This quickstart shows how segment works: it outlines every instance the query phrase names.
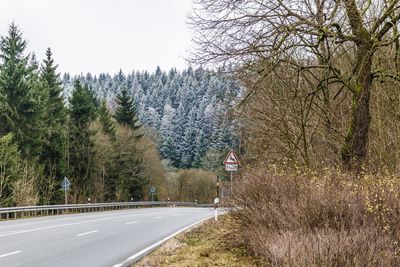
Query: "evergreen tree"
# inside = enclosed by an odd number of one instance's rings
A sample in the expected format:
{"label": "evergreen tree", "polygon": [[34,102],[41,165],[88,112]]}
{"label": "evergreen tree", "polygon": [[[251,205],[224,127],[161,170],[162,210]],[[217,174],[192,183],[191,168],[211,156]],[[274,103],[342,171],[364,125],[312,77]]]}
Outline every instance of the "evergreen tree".
{"label": "evergreen tree", "polygon": [[94,154],[93,143],[93,137],[94,133],[90,128],[91,122],[95,119],[96,111],[93,95],[87,86],[82,86],[79,80],[75,80],[74,90],[70,99],[69,148],[69,172],[74,192],[74,198],[78,201],[82,201],[86,198],[91,186],[91,175],[93,162],[92,159]]}
{"label": "evergreen tree", "polygon": [[112,141],[115,141],[116,137],[116,130],[114,122],[107,106],[107,104],[105,100],[104,99],[101,103],[99,110],[99,118],[103,132],[110,137]]}
{"label": "evergreen tree", "polygon": [[160,132],[162,137],[160,145],[160,149],[161,155],[165,158],[172,160],[175,160],[176,156],[175,153],[174,155],[175,150],[173,146],[174,142],[173,137],[174,120],[175,116],[175,110],[171,105],[167,103],[164,107],[164,111],[163,113],[164,115],[161,122],[161,127]]}
{"label": "evergreen tree", "polygon": [[130,128],[134,130],[138,130],[142,127],[139,123],[139,118],[138,120],[136,109],[133,98],[130,97],[126,88],[123,88],[117,96],[116,95],[117,108],[115,112],[115,117],[117,121],[117,122]]}
{"label": "evergreen tree", "polygon": [[187,168],[191,167],[195,156],[194,153],[196,152],[195,147],[196,143],[195,142],[197,133],[196,124],[196,117],[195,113],[196,113],[195,109],[193,109],[189,112],[188,116],[188,120],[184,128],[184,135],[182,141],[182,150],[181,148],[182,153],[180,165],[180,167]]}
{"label": "evergreen tree", "polygon": [[146,125],[153,129],[158,129],[160,126],[161,121],[160,120],[160,115],[153,107],[149,107],[147,112],[147,116],[144,121]]}
{"label": "evergreen tree", "polygon": [[180,167],[182,164],[182,156],[186,156],[184,155],[185,149],[185,128],[188,120],[187,111],[187,107],[185,107],[185,103],[181,102],[177,110],[176,115],[174,119],[173,132],[173,136],[174,158],[170,158],[171,162],[174,167]]}
{"label": "evergreen tree", "polygon": [[202,161],[207,151],[208,145],[207,147],[207,142],[206,138],[205,133],[201,130],[199,134],[197,135],[196,139],[194,155],[193,163],[193,167],[200,168],[202,167]]}
{"label": "evergreen tree", "polygon": [[40,159],[44,163],[46,175],[55,177],[57,184],[62,180],[65,175],[65,170],[66,166],[64,153],[66,148],[67,139],[65,127],[66,121],[66,109],[65,109],[60,76],[57,72],[57,65],[54,64],[54,60],[52,57],[52,53],[49,47],[46,52],[46,57],[40,69],[40,78],[42,82],[42,86],[47,90],[47,100],[45,104],[46,111],[44,121],[46,124],[45,144]]}
{"label": "evergreen tree", "polygon": [[6,98],[1,91],[1,87],[0,90],[0,138],[8,132],[7,130],[9,125],[12,125],[12,122],[10,117],[11,111]]}
{"label": "evergreen tree", "polygon": [[27,43],[22,37],[22,33],[13,22],[8,31],[8,35],[1,38],[0,45],[1,70],[0,75],[0,93],[1,97],[6,103],[1,105],[4,112],[2,115],[1,128],[3,135],[13,131],[14,137],[23,155],[32,158],[40,154],[41,148],[43,144],[42,134],[44,130],[40,127],[41,111],[43,110],[39,101],[46,97],[40,92],[41,87],[38,83],[37,74],[37,65],[34,59],[29,66],[29,56],[25,56],[24,53]]}

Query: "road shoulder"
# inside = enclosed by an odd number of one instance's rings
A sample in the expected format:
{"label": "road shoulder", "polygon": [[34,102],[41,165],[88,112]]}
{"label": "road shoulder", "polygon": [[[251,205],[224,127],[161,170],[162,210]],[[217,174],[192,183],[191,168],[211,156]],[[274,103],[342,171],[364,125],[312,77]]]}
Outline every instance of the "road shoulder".
{"label": "road shoulder", "polygon": [[159,248],[154,251],[132,266],[138,267],[173,266],[235,266],[239,267],[256,266],[264,265],[249,255],[246,249],[236,237],[235,230],[230,220],[229,215],[220,216],[220,221],[209,220],[185,232],[180,234],[166,242]]}

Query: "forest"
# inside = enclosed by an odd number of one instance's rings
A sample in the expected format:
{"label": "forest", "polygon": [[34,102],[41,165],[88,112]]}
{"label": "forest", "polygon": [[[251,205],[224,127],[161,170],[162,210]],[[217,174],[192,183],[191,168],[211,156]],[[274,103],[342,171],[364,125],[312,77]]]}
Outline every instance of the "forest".
{"label": "forest", "polygon": [[150,200],[150,187],[156,188],[155,200],[198,201],[202,203],[210,203],[214,196],[216,180],[215,171],[221,170],[224,152],[232,146],[238,146],[239,138],[235,129],[238,125],[231,116],[225,116],[225,111],[232,107],[241,89],[232,79],[202,68],[179,71],[172,69],[167,73],[158,68],[153,73],[136,71],[126,75],[121,71],[114,75],[103,73],[97,76],[90,74],[73,76],[59,73],[50,48],[46,52],[44,61],[39,63],[35,55],[26,51],[27,43],[18,27],[12,22],[6,35],[0,39],[0,206],[48,204],[60,204],[64,202],[61,181],[66,177],[70,180],[69,203],[127,201]]}
{"label": "forest", "polygon": [[[239,147],[239,125],[230,112],[235,105],[242,90],[233,79],[225,78],[212,71],[205,70],[200,67],[196,69],[189,68],[180,72],[173,68],[167,73],[158,68],[153,73],[134,71],[126,75],[121,71],[112,76],[106,73],[102,73],[97,76],[89,73],[85,75],[79,75],[72,77],[67,73],[63,75],[62,83],[67,96],[72,93],[74,80],[78,80],[87,85],[98,98],[105,99],[111,110],[116,109],[115,96],[122,90],[127,90],[127,94],[134,99],[134,103],[137,110],[138,118],[156,140],[162,157],[168,160],[171,166],[179,168],[201,167],[203,159],[207,152],[217,154],[232,147]],[[222,167],[221,160],[215,168]]]}

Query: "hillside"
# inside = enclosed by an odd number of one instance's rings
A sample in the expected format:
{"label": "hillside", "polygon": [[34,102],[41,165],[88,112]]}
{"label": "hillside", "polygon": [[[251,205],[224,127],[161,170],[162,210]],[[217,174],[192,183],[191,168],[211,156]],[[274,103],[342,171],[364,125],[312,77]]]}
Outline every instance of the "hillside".
{"label": "hillside", "polygon": [[121,89],[126,88],[130,95],[134,98],[139,118],[141,122],[149,127],[155,136],[162,156],[170,161],[172,166],[185,168],[202,166],[202,161],[208,152],[225,150],[229,148],[238,146],[238,125],[227,112],[235,104],[235,100],[240,95],[241,89],[232,79],[226,78],[214,72],[200,68],[195,69],[189,68],[181,72],[173,69],[166,72],[157,67],[156,72],[134,72],[125,74],[121,71],[114,75],[102,73],[98,76],[90,74],[73,76],[65,72],[62,81],[66,96],[70,95],[73,88],[74,80],[78,79],[83,83],[88,85],[98,98],[106,99],[111,111],[115,109],[115,96]]}

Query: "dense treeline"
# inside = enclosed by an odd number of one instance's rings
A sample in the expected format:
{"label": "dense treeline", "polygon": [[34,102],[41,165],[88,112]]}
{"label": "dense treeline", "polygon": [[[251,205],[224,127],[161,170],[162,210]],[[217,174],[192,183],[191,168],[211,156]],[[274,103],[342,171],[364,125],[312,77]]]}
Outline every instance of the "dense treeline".
{"label": "dense treeline", "polygon": [[[115,95],[122,90],[128,95],[134,99],[140,121],[153,130],[162,156],[167,159],[172,166],[182,168],[197,167],[204,167],[204,161],[207,156],[238,146],[239,138],[238,126],[228,112],[234,105],[237,98],[241,92],[241,88],[231,79],[223,77],[214,72],[200,68],[195,69],[189,68],[181,72],[172,69],[167,73],[158,68],[154,73],[142,72],[133,72],[126,75],[121,71],[113,76],[103,73],[97,76],[89,74],[71,77],[68,73],[64,75],[62,81],[65,86],[67,96],[72,89],[74,80],[79,80],[90,87],[97,97],[107,99],[108,105],[115,110]],[[217,166],[222,166],[220,160]]]}
{"label": "dense treeline", "polygon": [[[149,188],[156,187],[155,199],[190,200],[198,199],[203,202],[211,202],[215,190],[215,177],[211,172],[196,170],[179,171],[173,167],[187,167],[204,165],[212,171],[213,167],[209,163],[209,155],[223,155],[217,149],[224,148],[238,141],[231,131],[223,132],[221,124],[227,124],[227,119],[214,120],[214,116],[219,114],[224,105],[231,105],[229,95],[238,93],[238,86],[223,86],[213,73],[200,69],[194,71],[190,69],[182,73],[171,71],[168,75],[160,70],[151,75],[146,72],[125,77],[121,71],[115,78],[120,82],[114,82],[103,75],[93,80],[78,78],[62,81],[50,49],[46,51],[46,58],[39,64],[34,54],[25,52],[27,43],[16,26],[11,24],[7,35],[0,40],[0,206],[63,203],[63,194],[60,185],[63,178],[68,177],[71,182],[69,193],[70,203],[77,203],[106,201],[150,200]],[[141,84],[133,88],[128,81],[132,78],[134,83],[140,79]],[[205,138],[218,138],[211,146]],[[169,161],[162,161],[159,149]],[[202,140],[196,139],[201,132]],[[180,86],[172,86],[176,82]]]}

